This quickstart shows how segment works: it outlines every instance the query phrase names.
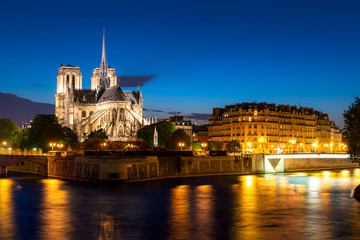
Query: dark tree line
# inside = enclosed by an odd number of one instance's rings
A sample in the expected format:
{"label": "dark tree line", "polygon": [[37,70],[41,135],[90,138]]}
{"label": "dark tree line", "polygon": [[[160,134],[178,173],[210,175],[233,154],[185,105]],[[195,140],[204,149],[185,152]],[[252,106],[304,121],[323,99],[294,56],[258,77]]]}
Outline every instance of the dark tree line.
{"label": "dark tree line", "polygon": [[[14,147],[22,149],[27,148],[42,148],[46,152],[49,148],[49,143],[52,142],[58,143],[59,142],[67,144],[73,143],[77,143],[77,137],[75,133],[69,128],[63,127],[57,122],[57,118],[53,115],[36,115],[33,120],[31,124],[31,128],[20,129],[16,127],[17,128],[11,128],[11,136],[7,135],[6,139]],[[3,119],[0,119],[0,131],[7,131],[9,123],[5,124],[1,124]],[[15,126],[15,123],[10,120]]]}
{"label": "dark tree line", "polygon": [[356,96],[355,101],[355,102],[350,105],[347,111],[344,111],[343,115],[344,119],[344,140],[346,141],[348,148],[348,152],[353,160],[357,162],[360,162],[360,99]]}
{"label": "dark tree line", "polygon": [[137,131],[137,138],[143,139],[144,141],[149,143],[152,147],[154,144],[154,136],[155,126],[158,133],[158,144],[160,147],[167,148],[175,150],[176,149],[180,149],[179,144],[180,142],[185,144],[181,148],[185,150],[190,149],[191,145],[191,137],[186,134],[184,130],[180,129],[176,130],[175,124],[171,122],[162,121],[157,123],[149,125]]}

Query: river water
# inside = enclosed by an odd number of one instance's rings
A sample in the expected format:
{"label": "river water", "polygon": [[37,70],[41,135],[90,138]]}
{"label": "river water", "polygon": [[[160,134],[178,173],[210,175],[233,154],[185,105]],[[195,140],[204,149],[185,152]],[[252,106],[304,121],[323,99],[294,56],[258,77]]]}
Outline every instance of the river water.
{"label": "river water", "polygon": [[360,169],[353,170],[279,174],[228,176],[174,179],[140,183],[108,185],[70,182],[56,179],[45,179],[28,175],[10,174],[9,179],[0,179],[0,239],[49,239],[53,240],[68,239],[237,239],[360,239],[360,203],[350,196],[351,190],[360,183]]}

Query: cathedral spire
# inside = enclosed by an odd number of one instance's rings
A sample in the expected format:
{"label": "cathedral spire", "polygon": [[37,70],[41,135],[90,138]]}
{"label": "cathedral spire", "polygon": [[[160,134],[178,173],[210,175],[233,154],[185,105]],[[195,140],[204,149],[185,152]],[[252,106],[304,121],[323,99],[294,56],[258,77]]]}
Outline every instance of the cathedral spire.
{"label": "cathedral spire", "polygon": [[108,67],[106,58],[105,43],[105,26],[103,29],[103,38],[102,51],[102,55],[100,67],[100,83],[101,87],[105,89],[109,87],[110,84],[108,76]]}

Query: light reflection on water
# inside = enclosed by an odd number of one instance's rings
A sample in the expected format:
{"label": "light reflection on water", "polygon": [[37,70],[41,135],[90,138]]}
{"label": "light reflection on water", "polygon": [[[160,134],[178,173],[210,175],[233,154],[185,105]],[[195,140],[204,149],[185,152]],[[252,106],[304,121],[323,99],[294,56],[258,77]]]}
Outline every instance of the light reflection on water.
{"label": "light reflection on water", "polygon": [[64,183],[63,181],[56,179],[42,179],[41,182],[44,188],[43,191],[43,199],[41,202],[41,213],[40,211],[41,221],[39,231],[39,235],[41,239],[70,239],[71,225],[70,221],[72,218],[71,213],[69,210],[69,201],[68,192],[60,188]]}
{"label": "light reflection on water", "polygon": [[0,179],[0,239],[10,239],[15,237],[16,233],[15,234],[14,219],[13,213],[12,192],[12,188],[13,182],[9,179]]}
{"label": "light reflection on water", "polygon": [[81,184],[53,179],[24,179],[20,177],[0,180],[0,239],[177,239],[352,239],[357,239],[360,234],[360,203],[350,197],[350,191],[360,183],[360,170],[308,172],[272,175],[223,176],[187,179],[179,179],[157,182],[117,185],[103,185]]}

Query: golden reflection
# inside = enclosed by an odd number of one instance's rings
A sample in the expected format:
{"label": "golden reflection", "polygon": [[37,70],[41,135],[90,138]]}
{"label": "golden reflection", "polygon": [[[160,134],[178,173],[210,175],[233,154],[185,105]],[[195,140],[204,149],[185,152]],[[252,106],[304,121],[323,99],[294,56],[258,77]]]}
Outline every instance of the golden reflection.
{"label": "golden reflection", "polygon": [[100,213],[95,213],[93,216],[93,220],[100,221],[100,229],[97,230],[96,236],[98,240],[105,240],[120,239],[120,232],[118,228],[117,231],[114,227],[114,219],[112,216]]}
{"label": "golden reflection", "polygon": [[307,176],[307,174],[305,173],[300,172],[300,173],[295,174],[298,176]]}
{"label": "golden reflection", "polygon": [[0,179],[0,239],[13,239],[15,236],[14,218],[13,213],[12,195],[12,191],[13,181],[9,179]]}
{"label": "golden reflection", "polygon": [[188,185],[183,185],[175,187],[171,190],[170,203],[170,239],[191,239],[190,232],[190,213],[189,208],[190,204],[189,202],[190,190]]}
{"label": "golden reflection", "polygon": [[329,176],[330,178],[331,173],[329,171],[326,171],[322,172],[323,176],[328,178]]}
{"label": "golden reflection", "polygon": [[311,177],[309,180],[309,187],[308,187],[310,191],[311,192],[316,193],[314,194],[318,195],[320,191],[320,182],[319,178],[315,177]]}
{"label": "golden reflection", "polygon": [[213,239],[213,231],[215,227],[214,224],[214,217],[213,213],[214,209],[213,202],[214,197],[213,194],[213,187],[210,185],[203,185],[201,186],[197,186],[195,190],[196,203],[195,216],[196,221],[195,223],[196,227],[195,234],[201,234],[201,235],[193,237],[193,239]]}
{"label": "golden reflection", "polygon": [[235,204],[234,220],[233,239],[253,239],[258,237],[259,231],[257,230],[259,223],[257,212],[258,205],[257,204],[257,197],[255,181],[256,181],[257,177],[253,176],[240,176],[239,178],[240,184],[233,185],[232,188],[234,195],[234,206]]}
{"label": "golden reflection", "polygon": [[344,177],[348,177],[349,175],[349,171],[345,170],[341,172],[342,176]]}
{"label": "golden reflection", "polygon": [[355,177],[359,178],[360,176],[360,169],[355,169],[354,173],[354,177]]}
{"label": "golden reflection", "polygon": [[311,177],[309,181],[309,188],[308,195],[306,199],[309,214],[305,214],[305,230],[315,239],[332,239],[331,234],[331,224],[321,224],[319,228],[319,225],[318,219],[321,212],[322,218],[329,219],[332,217],[332,213],[330,203],[330,193],[334,183],[335,174],[333,172],[325,171],[320,174],[313,174],[317,177]]}
{"label": "golden reflection", "polygon": [[252,187],[253,181],[254,176],[245,176],[245,181],[246,185],[250,187],[251,185]]}
{"label": "golden reflection", "polygon": [[44,185],[42,205],[42,211],[41,215],[42,217],[40,229],[40,234],[42,237],[42,239],[70,239],[71,226],[70,222],[71,218],[69,209],[68,208],[69,204],[69,200],[68,193],[60,188],[64,183],[63,181],[56,179],[46,179],[42,180],[43,185]]}
{"label": "golden reflection", "polygon": [[340,177],[339,182],[340,186],[342,186],[346,187],[347,185],[351,180],[350,171],[346,170],[344,170],[339,173]]}
{"label": "golden reflection", "polygon": [[282,195],[287,193],[289,189],[288,190],[289,182],[288,184],[288,179],[284,177],[280,177],[282,178],[278,178],[278,185],[277,187]]}

